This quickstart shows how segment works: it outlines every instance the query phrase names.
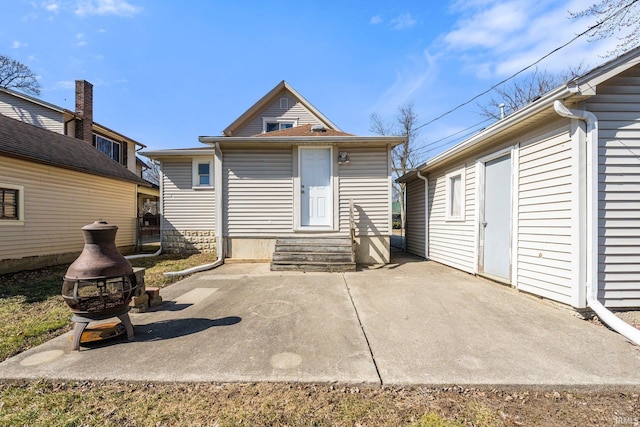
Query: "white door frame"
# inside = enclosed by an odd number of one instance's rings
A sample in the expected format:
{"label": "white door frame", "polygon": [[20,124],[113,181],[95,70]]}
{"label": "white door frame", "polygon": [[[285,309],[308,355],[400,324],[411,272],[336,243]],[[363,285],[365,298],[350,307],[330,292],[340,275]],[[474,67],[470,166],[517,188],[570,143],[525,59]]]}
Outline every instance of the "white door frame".
{"label": "white door frame", "polygon": [[[334,231],[334,213],[336,208],[334,182],[334,151],[333,146],[325,145],[327,146],[298,146],[297,153],[297,179],[294,188],[294,228],[298,231]],[[301,191],[302,171],[302,154],[304,150],[329,150],[330,175],[329,186],[329,200],[331,205],[327,211],[329,216],[329,224],[322,226],[306,226],[302,225]]]}
{"label": "white door frame", "polygon": [[483,274],[483,269],[484,249],[483,232],[485,193],[485,171],[486,163],[499,158],[509,155],[511,164],[511,179],[509,227],[511,236],[509,251],[510,265],[510,285],[517,287],[516,261],[517,249],[517,236],[514,218],[517,218],[517,182],[518,170],[517,166],[518,146],[514,145],[490,154],[476,160],[476,175],[477,179],[476,192],[476,231],[475,235],[476,241],[476,260],[475,269],[476,274]]}

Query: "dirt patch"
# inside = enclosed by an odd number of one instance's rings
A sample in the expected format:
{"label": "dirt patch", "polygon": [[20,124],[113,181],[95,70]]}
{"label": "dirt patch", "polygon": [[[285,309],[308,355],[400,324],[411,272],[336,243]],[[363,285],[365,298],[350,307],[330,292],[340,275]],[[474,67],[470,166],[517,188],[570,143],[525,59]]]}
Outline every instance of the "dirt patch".
{"label": "dirt patch", "polygon": [[[613,313],[622,320],[634,327],[640,330],[640,311],[622,311]],[[606,326],[597,316],[593,315],[589,320],[592,323],[606,327]]]}

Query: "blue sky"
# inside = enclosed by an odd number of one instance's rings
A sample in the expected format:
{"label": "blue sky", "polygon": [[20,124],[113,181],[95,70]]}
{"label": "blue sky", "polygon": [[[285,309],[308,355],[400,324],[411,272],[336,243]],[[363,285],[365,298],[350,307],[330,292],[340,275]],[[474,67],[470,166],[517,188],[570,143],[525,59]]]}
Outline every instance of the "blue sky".
{"label": "blue sky", "polygon": [[[224,128],[279,82],[284,79],[345,132],[368,136],[372,112],[392,120],[399,106],[412,101],[420,123],[425,123],[474,96],[556,48],[587,28],[593,21],[568,19],[568,11],[579,11],[592,2],[584,0],[487,0],[431,1],[427,0],[281,1],[71,0],[15,0],[3,3],[3,24],[0,28],[0,53],[25,63],[39,76],[42,87],[41,99],[65,108],[74,109],[74,79],[84,79],[94,84],[94,118],[102,124],[135,139],[153,149],[196,147],[198,135],[219,135]],[[616,44],[616,39],[591,44],[581,38],[538,65],[539,69],[557,73],[582,63],[589,68],[604,62],[602,55]],[[421,129],[417,142],[420,146],[438,140],[482,121],[475,102]],[[456,142],[447,140],[432,150],[422,150],[422,161]]]}

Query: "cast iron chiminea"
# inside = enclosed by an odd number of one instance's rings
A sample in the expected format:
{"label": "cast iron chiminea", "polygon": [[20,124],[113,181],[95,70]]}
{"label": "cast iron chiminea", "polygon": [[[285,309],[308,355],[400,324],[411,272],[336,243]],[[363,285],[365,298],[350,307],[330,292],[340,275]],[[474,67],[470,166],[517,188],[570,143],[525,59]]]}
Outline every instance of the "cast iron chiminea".
{"label": "cast iron chiminea", "polygon": [[124,326],[129,339],[133,339],[133,327],[128,315],[129,304],[137,286],[136,277],[129,262],[118,250],[115,243],[115,238],[118,227],[114,225],[110,225],[103,221],[97,221],[91,224],[82,227],[85,243],[82,253],[70,266],[65,274],[62,289],[62,296],[73,312],[72,321],[76,322],[73,339],[73,349],[78,351],[83,331],[91,321],[102,320],[113,317],[118,317]]}

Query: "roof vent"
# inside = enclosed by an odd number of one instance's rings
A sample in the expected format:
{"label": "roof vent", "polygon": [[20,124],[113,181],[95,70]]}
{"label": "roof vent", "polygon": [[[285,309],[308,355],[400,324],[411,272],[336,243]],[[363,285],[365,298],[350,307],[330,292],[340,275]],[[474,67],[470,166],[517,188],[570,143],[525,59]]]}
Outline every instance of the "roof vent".
{"label": "roof vent", "polygon": [[318,124],[311,126],[311,132],[325,132],[326,130],[327,129],[323,126],[325,125]]}

